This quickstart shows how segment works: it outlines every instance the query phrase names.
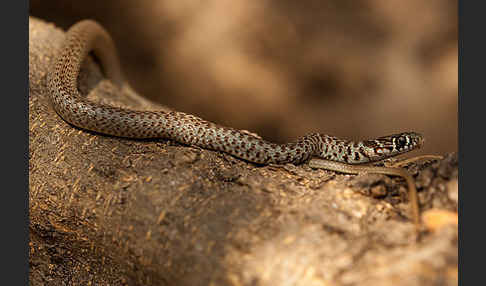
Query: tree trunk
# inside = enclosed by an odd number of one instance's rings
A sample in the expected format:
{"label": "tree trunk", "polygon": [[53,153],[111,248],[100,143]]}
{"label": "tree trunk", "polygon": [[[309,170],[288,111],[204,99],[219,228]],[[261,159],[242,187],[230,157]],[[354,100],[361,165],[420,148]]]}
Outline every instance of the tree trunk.
{"label": "tree trunk", "polygon": [[[418,243],[414,243],[414,226],[410,219],[406,185],[403,179],[374,174],[353,176],[312,169],[305,165],[257,166],[222,153],[183,145],[167,140],[133,140],[106,136],[78,129],[64,122],[49,105],[46,73],[64,36],[60,29],[31,17],[29,28],[29,140],[30,278],[32,285],[60,285],[69,281],[73,285],[178,285],[388,285],[424,285],[443,281],[445,286],[457,284],[457,182],[457,155],[451,154],[441,161],[410,165],[409,170],[416,179],[426,232]],[[79,89],[86,95],[92,88],[105,89],[102,72],[96,61],[90,58],[84,65],[79,80]],[[117,98],[91,98],[96,100],[137,109],[157,109],[164,108],[143,99],[127,86]]]}

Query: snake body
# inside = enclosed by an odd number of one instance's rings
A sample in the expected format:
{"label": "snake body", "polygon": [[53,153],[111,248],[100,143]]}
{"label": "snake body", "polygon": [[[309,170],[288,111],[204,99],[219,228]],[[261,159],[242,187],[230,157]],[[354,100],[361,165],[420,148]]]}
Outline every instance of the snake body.
{"label": "snake body", "polygon": [[414,132],[406,132],[364,141],[354,142],[319,133],[309,134],[292,143],[276,144],[239,130],[222,126],[182,112],[148,111],[138,111],[119,108],[92,102],[80,94],[77,88],[77,80],[82,62],[92,50],[102,64],[105,75],[118,87],[122,86],[123,82],[114,44],[106,30],[92,20],[84,20],[74,25],[67,31],[65,39],[48,74],[48,86],[52,104],[56,112],[67,122],[81,128],[109,135],[131,138],[162,138],[171,139],[189,145],[194,145],[209,149],[225,152],[242,159],[259,164],[303,163],[312,157],[348,164],[358,164],[378,161],[416,149],[423,144],[423,136]]}

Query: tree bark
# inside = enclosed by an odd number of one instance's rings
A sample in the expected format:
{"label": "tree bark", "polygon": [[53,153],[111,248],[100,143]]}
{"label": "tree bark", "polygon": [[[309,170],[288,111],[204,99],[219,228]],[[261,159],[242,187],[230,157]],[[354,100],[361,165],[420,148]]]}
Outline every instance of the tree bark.
{"label": "tree bark", "polygon": [[[46,84],[47,71],[63,38],[63,31],[38,19],[30,18],[29,32],[29,140],[30,278],[32,285],[70,283],[74,285],[255,285],[423,285],[442,282],[446,285],[457,285],[457,181],[457,154],[450,154],[444,160],[411,165],[408,170],[415,176],[427,231],[418,243],[414,243],[414,226],[408,216],[409,210],[405,183],[402,179],[378,175],[348,176],[310,168],[306,165],[257,166],[222,153],[183,145],[167,140],[133,140],[106,136],[78,129],[64,122],[50,106]],[[89,58],[83,67],[79,80],[79,90],[86,95],[94,88],[108,88],[103,80],[103,74],[95,59]],[[157,109],[164,108],[142,98],[127,86],[117,98],[106,97],[91,99],[138,109]]]}

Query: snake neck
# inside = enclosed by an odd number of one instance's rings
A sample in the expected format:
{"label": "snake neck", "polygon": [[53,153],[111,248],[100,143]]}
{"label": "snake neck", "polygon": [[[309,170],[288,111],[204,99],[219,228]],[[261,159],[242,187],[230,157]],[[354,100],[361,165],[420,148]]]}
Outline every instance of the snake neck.
{"label": "snake neck", "polygon": [[355,142],[341,139],[331,136],[323,134],[314,134],[318,141],[318,147],[313,155],[322,159],[341,162],[351,164],[358,164],[374,162],[386,159],[404,153],[409,152],[422,146],[424,140],[421,134],[413,132],[405,132],[368,140]]}

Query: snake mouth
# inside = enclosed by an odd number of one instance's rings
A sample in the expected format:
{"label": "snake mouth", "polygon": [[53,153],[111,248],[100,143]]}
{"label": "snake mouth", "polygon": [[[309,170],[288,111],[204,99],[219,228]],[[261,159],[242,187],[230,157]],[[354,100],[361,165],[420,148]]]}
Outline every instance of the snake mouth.
{"label": "snake mouth", "polygon": [[424,139],[421,135],[419,138],[419,140],[417,146],[417,148],[420,148],[424,145],[425,141],[425,137]]}
{"label": "snake mouth", "polygon": [[420,148],[424,145],[425,139],[420,133],[412,132],[411,131],[408,135],[412,138],[413,141],[415,141],[414,148]]}

